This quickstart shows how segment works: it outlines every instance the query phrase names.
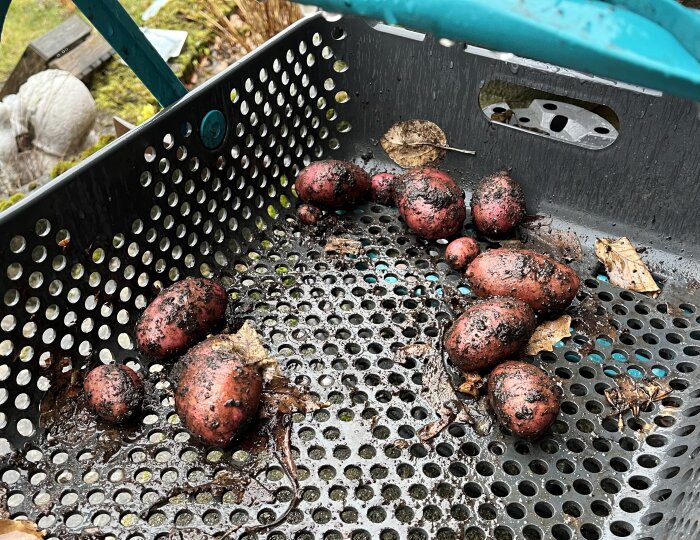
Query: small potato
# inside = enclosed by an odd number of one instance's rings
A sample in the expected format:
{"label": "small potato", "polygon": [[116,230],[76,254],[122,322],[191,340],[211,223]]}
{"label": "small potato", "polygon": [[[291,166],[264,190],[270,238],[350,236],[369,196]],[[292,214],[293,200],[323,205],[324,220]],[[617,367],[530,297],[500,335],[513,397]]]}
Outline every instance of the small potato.
{"label": "small potato", "polygon": [[303,204],[298,207],[297,212],[297,216],[300,222],[307,225],[315,225],[319,222],[323,215],[322,211],[318,208],[312,205],[308,204]]}
{"label": "small potato", "polygon": [[498,237],[503,236],[512,231],[522,220],[525,215],[525,200],[523,191],[521,186],[509,176],[507,172],[503,171],[483,179],[479,182],[474,191],[471,202],[471,208],[472,218],[475,228],[484,235]]}
{"label": "small potato", "polygon": [[536,325],[535,315],[528,305],[522,301],[510,298],[493,298],[473,304],[463,312],[445,334],[444,343],[446,352],[456,367],[465,372],[487,370],[510,357],[517,354],[525,347],[533,333]]}
{"label": "small potato", "polygon": [[232,350],[230,343],[231,335],[215,335],[191,348],[181,360],[181,370],[178,375],[175,393],[175,408],[186,429],[200,440],[210,445],[223,448],[230,444],[238,433],[254,416],[259,406],[262,389],[262,375],[256,366],[246,365],[240,355]]}
{"label": "small potato", "polygon": [[143,382],[137,373],[129,367],[122,365],[109,364],[96,367],[87,374],[83,383],[83,387],[88,405],[100,417],[111,422],[121,423],[131,418],[140,410],[144,395]]}
{"label": "small potato", "polygon": [[550,257],[530,250],[520,249],[491,249],[477,256],[468,267],[466,274],[474,294],[480,297],[501,296],[509,296],[525,301],[539,315],[547,317],[559,314],[570,304],[577,294],[580,284],[579,278],[572,268],[555,260]]}
{"label": "small potato", "polygon": [[562,396],[562,390],[548,374],[541,369],[525,362],[517,361],[510,361],[501,364],[492,371],[488,379],[488,393],[490,402],[500,423],[509,429],[514,435],[527,439],[535,439],[541,437],[554,422],[559,413]]}
{"label": "small potato", "polygon": [[436,169],[425,167],[411,170],[397,177],[395,187],[397,195],[396,199],[400,214],[408,227],[416,234],[427,239],[446,238],[452,236],[461,229],[466,217],[466,208],[464,200],[464,193],[450,176]]}
{"label": "small potato", "polygon": [[468,237],[462,237],[454,240],[448,244],[445,254],[446,261],[453,269],[461,271],[465,270],[470,262],[480,254],[480,248],[478,243],[474,238]]}
{"label": "small potato", "polygon": [[215,280],[188,277],[164,289],[160,293],[145,309],[135,328],[137,347],[143,353],[155,359],[161,359],[181,352],[204,337],[220,323],[224,316],[227,303],[227,294],[222,285]]}
{"label": "small potato", "polygon": [[340,208],[366,201],[369,197],[371,182],[369,175],[362,169],[353,163],[335,160],[328,160],[311,163],[299,173],[295,182],[295,190],[302,201],[326,208]]}
{"label": "small potato", "polygon": [[374,175],[371,179],[370,200],[385,205],[392,205],[395,201],[395,195],[394,184],[396,176],[391,173],[385,172]]}

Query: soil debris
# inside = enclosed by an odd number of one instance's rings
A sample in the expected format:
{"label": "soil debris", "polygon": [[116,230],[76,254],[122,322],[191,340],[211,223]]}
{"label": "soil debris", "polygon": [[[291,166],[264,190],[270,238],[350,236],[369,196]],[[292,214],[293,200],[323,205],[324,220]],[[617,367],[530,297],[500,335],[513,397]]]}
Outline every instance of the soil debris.
{"label": "soil debris", "polygon": [[579,354],[586,355],[594,349],[595,340],[598,336],[605,335],[613,339],[617,338],[618,332],[606,310],[601,306],[600,302],[592,297],[588,296],[581,302],[577,305],[570,308],[568,312],[572,320],[571,325],[575,331],[587,338],[586,343],[579,348]]}
{"label": "soil debris", "polygon": [[522,247],[543,253],[563,262],[569,263],[575,261],[582,261],[583,253],[579,239],[575,232],[555,229],[551,227],[552,217],[538,215],[522,222],[518,228],[517,234],[523,245]]}

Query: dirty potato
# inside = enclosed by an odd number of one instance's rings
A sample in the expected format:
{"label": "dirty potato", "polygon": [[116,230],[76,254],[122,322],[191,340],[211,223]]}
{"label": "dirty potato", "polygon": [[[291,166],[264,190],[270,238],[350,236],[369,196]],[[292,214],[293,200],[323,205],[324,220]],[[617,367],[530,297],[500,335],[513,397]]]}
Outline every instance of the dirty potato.
{"label": "dirty potato", "polygon": [[444,342],[446,353],[458,369],[467,372],[486,370],[517,354],[524,348],[534,331],[536,324],[535,316],[531,308],[524,302],[510,298],[491,298],[477,303],[467,308],[455,321],[445,335]]}
{"label": "dirty potato", "polygon": [[160,293],[145,309],[135,328],[137,348],[151,358],[162,359],[183,351],[215,329],[224,316],[227,303],[227,294],[222,285],[215,280],[188,277],[164,289]]}
{"label": "dirty potato", "polygon": [[570,304],[577,294],[580,284],[579,278],[572,268],[550,257],[530,250],[520,249],[493,249],[485,252],[476,257],[468,267],[466,274],[474,294],[480,297],[501,296],[510,296],[524,301],[539,315],[547,317],[559,314]]}
{"label": "dirty potato", "polygon": [[508,361],[497,366],[490,374],[488,380],[488,393],[490,402],[500,423],[511,431],[514,435],[527,439],[536,439],[542,436],[555,421],[559,413],[562,396],[562,390],[550,376],[540,368],[521,361]]}

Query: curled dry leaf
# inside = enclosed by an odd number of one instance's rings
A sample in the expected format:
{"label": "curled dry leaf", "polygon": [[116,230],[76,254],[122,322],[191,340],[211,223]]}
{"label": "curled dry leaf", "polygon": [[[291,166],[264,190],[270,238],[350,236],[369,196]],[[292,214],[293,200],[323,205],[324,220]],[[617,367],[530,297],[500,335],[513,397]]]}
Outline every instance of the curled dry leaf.
{"label": "curled dry leaf", "polygon": [[247,364],[257,364],[261,369],[264,381],[268,383],[282,376],[278,362],[274,359],[270,357],[261,340],[256,330],[249,321],[245,321],[239,330],[233,334],[231,334],[227,344],[244,359]]}
{"label": "curled dry leaf", "polygon": [[441,404],[443,405],[436,411],[439,418],[435,421],[425,425],[418,430],[417,434],[421,442],[426,442],[434,438],[440,433],[456,418],[458,413],[462,408],[458,402],[452,401]]}
{"label": "curled dry leaf", "polygon": [[614,378],[618,388],[611,388],[605,389],[605,396],[613,411],[612,415],[618,415],[618,424],[621,430],[624,425],[622,418],[623,414],[629,409],[635,418],[638,418],[641,410],[645,408],[653,402],[663,399],[671,393],[671,388],[659,378],[649,378],[635,379],[627,375],[621,375]]}
{"label": "curled dry leaf", "polygon": [[463,374],[464,381],[457,390],[475,399],[479,398],[481,388],[485,386],[485,381],[478,372],[468,372]]}
{"label": "curled dry leaf", "polygon": [[495,416],[489,403],[488,396],[485,395],[465,406],[463,414],[464,418],[463,422],[470,424],[478,435],[483,436],[489,435],[495,423]]}
{"label": "curled dry leaf", "polygon": [[434,123],[426,120],[409,120],[394,124],[383,136],[380,141],[382,147],[390,158],[400,166],[404,168],[418,167],[434,162],[443,157],[447,143],[447,137],[441,128]]}
{"label": "curled dry leaf", "polygon": [[332,236],[333,237],[329,237],[324,248],[325,253],[330,254],[359,256],[363,253],[362,244],[357,240]]}
{"label": "curled dry leaf", "polygon": [[611,283],[616,286],[642,293],[647,293],[653,297],[657,296],[660,290],[652,275],[628,238],[622,237],[616,240],[608,239],[596,239],[595,252],[597,257],[604,265]]}
{"label": "curled dry leaf", "polygon": [[414,343],[400,348],[395,352],[394,362],[400,365],[404,365],[408,358],[418,359],[424,357],[434,351],[431,345],[423,343]]}
{"label": "curled dry leaf", "polygon": [[35,523],[27,520],[20,520],[0,519],[0,540],[34,540],[44,538],[45,532],[39,529]]}
{"label": "curled dry leaf", "polygon": [[404,449],[408,447],[410,445],[409,444],[408,440],[404,439],[398,439],[393,442],[394,446],[400,449]]}
{"label": "curled dry leaf", "polygon": [[555,343],[567,337],[571,337],[570,326],[573,319],[568,315],[564,315],[555,320],[544,322],[537,327],[526,347],[525,354],[529,356],[535,355],[542,351],[552,351]]}
{"label": "curled dry leaf", "polygon": [[260,418],[267,421],[266,427],[284,470],[293,483],[297,488],[297,468],[292,456],[290,439],[291,425],[289,415],[297,412],[308,413],[330,405],[320,402],[304,388],[292,384],[283,374],[277,361],[270,357],[255,329],[249,321],[245,321],[239,330],[230,336],[230,346],[250,364],[256,364],[261,368],[265,382],[258,414]]}

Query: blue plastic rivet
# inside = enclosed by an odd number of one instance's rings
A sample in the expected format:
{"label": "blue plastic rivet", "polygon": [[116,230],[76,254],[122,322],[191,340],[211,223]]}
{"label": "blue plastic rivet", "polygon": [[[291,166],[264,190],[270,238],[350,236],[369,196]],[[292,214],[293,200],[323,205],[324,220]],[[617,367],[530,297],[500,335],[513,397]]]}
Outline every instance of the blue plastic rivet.
{"label": "blue plastic rivet", "polygon": [[224,114],[218,110],[210,110],[203,118],[200,125],[200,137],[203,145],[209,149],[214,149],[220,146],[226,134],[226,120]]}

